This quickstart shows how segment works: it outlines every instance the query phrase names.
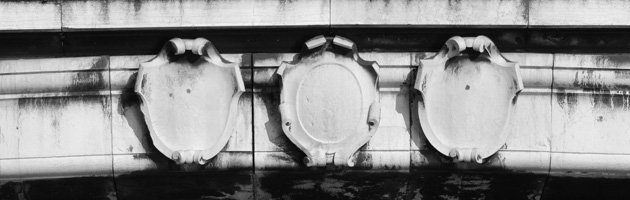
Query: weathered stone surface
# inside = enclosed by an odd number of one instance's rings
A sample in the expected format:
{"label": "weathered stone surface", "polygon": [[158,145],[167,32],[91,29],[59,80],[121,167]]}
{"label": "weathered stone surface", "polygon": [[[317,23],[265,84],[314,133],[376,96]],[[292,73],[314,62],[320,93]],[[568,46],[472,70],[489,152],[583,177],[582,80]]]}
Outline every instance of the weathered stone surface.
{"label": "weathered stone surface", "polygon": [[[251,93],[247,92],[241,95],[238,105],[235,128],[228,143],[217,156],[217,158],[210,160],[210,164],[204,168],[192,169],[177,167],[175,163],[157,151],[153,144],[144,120],[144,116],[140,110],[140,100],[134,92],[133,88],[136,82],[137,71],[139,64],[152,58],[155,56],[112,56],[111,61],[112,87],[113,99],[112,106],[114,113],[112,121],[113,131],[114,173],[118,175],[141,171],[169,171],[215,169],[231,169],[252,168],[252,132],[251,128],[252,120],[251,107],[252,109]],[[247,71],[252,70],[247,66],[251,66],[251,54],[221,54],[225,59],[239,63],[244,80]]]}
{"label": "weathered stone surface", "polygon": [[[363,147],[357,155],[370,155],[372,151],[376,151],[374,159],[365,160],[362,168],[383,165],[397,166],[401,168],[407,168],[409,156],[409,141],[408,123],[409,119],[408,100],[408,91],[401,77],[406,78],[411,74],[410,53],[362,53],[361,55],[384,64],[380,72],[386,74],[379,83],[381,87],[381,105],[389,109],[381,109],[382,120],[379,128],[368,144]],[[305,155],[282,134],[279,112],[275,109],[279,104],[279,91],[275,90],[273,72],[283,59],[293,59],[297,54],[254,54],[254,67],[255,87],[254,92],[255,102],[254,107],[256,112],[254,114],[255,130],[256,166],[261,169],[294,168],[303,166],[301,158]],[[404,159],[388,164],[393,159]],[[381,83],[385,79],[386,85]]]}
{"label": "weathered stone surface", "polygon": [[0,180],[16,180],[39,179],[54,179],[72,177],[85,177],[89,176],[93,177],[112,176],[112,158],[111,154],[90,154],[88,155],[58,156],[50,156],[31,158],[20,158],[4,159],[0,160]]}
{"label": "weathered stone surface", "polygon": [[108,92],[109,88],[109,73],[107,72],[109,65],[109,57],[104,56],[100,57],[90,57],[50,59],[14,60],[6,60],[0,61],[0,93],[3,99],[24,97],[33,96],[67,96],[66,93],[71,92],[91,92],[97,95],[99,91]]}
{"label": "weathered stone surface", "polygon": [[[426,139],[416,114],[412,113],[411,130],[412,143],[410,148],[413,150],[411,159],[412,169],[462,169],[486,171],[499,169],[503,170],[526,171],[538,173],[545,173],[549,170],[551,126],[551,104],[551,71],[553,64],[553,54],[514,53],[506,53],[505,57],[509,60],[520,63],[525,88],[519,95],[513,115],[513,119],[510,130],[511,134],[506,143],[498,153],[489,158],[487,162],[482,165],[470,164],[458,164],[448,160],[448,157],[439,154]],[[417,63],[420,59],[430,58],[435,53],[429,52],[413,53],[412,61]],[[411,110],[415,111],[418,103],[411,103]],[[415,98],[419,98],[419,94],[415,94],[411,97],[413,102]]]}
{"label": "weathered stone surface", "polygon": [[214,0],[208,1],[204,0],[182,1],[153,1],[143,0],[137,1],[112,0],[108,1],[64,1],[62,5],[63,13],[63,29],[74,30],[99,29],[169,29],[181,27],[241,27],[264,26],[293,26],[316,25],[327,25],[329,20],[329,2],[324,0],[312,1],[270,1],[266,0],[246,1],[220,1]]}
{"label": "weathered stone surface", "polygon": [[472,1],[441,1],[437,0],[421,1],[389,1],[385,0],[371,1],[345,0],[331,1],[331,25],[336,26],[359,25],[412,26],[448,26],[455,25],[478,26],[518,26],[523,27],[527,26],[528,7],[527,0],[516,0],[504,1],[494,0]]}
{"label": "weathered stone surface", "polygon": [[[522,28],[535,27],[626,27],[630,24],[625,20],[630,14],[627,10],[628,3],[622,0],[614,0],[604,3],[594,0],[584,0],[577,3],[566,0],[519,0],[445,1],[436,0],[396,2],[383,0],[373,1],[342,0],[336,1],[321,0],[311,1],[289,1],[275,0],[237,1],[197,0],[180,2],[139,0],[135,1],[112,0],[106,1],[4,1],[0,7],[0,32],[13,31],[35,31],[114,30],[160,29],[217,27],[308,26],[322,26],[345,27],[349,26],[432,27],[470,26],[477,27],[517,27]],[[26,13],[39,13],[34,16]]]}
{"label": "weathered stone surface", "polygon": [[[226,61],[218,52],[212,43],[203,38],[191,39],[174,38],[167,42],[154,59],[140,64],[140,69],[136,78],[135,91],[142,101],[140,107],[148,127],[154,145],[159,151],[179,164],[187,164],[194,163],[203,165],[223,149],[230,139],[234,129],[239,99],[245,88],[238,63]],[[191,54],[185,54],[187,50],[191,50]]]}
{"label": "weathered stone surface", "polygon": [[586,177],[595,178],[627,178],[630,164],[630,155],[626,154],[600,153],[583,153],[561,152],[552,152],[551,157],[551,175],[560,176]]}
{"label": "weathered stone surface", "polygon": [[61,31],[61,0],[53,0],[51,1],[6,1],[0,2],[0,32],[11,31]]}
{"label": "weathered stone surface", "polygon": [[513,115],[514,120],[511,125],[511,130],[512,134],[507,140],[504,150],[545,152],[549,152],[551,147],[551,129],[552,123],[550,102],[552,93],[551,89],[552,79],[553,54],[523,53],[505,53],[504,56],[509,60],[519,63],[525,89],[519,95]]}
{"label": "weathered stone surface", "polygon": [[[86,199],[113,196],[129,199],[186,197],[195,198],[202,197],[244,199],[299,199],[304,197],[340,199],[445,198],[527,199],[624,198],[628,196],[626,179],[630,161],[626,151],[625,93],[628,88],[626,54],[607,55],[516,53],[504,53],[505,58],[520,63],[525,89],[519,94],[510,136],[501,150],[481,165],[475,164],[455,163],[439,153],[427,142],[413,113],[416,94],[410,90],[419,60],[431,57],[433,52],[368,52],[360,55],[380,63],[381,126],[370,142],[356,153],[357,162],[354,168],[307,168],[302,161],[304,154],[283,135],[278,107],[280,100],[277,78],[272,75],[281,61],[294,59],[294,53],[239,54],[223,55],[227,60],[241,62],[242,75],[249,88],[239,101],[238,125],[226,147],[206,166],[179,166],[156,150],[151,141],[139,107],[140,100],[131,91],[139,63],[146,61],[154,56],[118,56],[29,59],[7,59],[0,61],[0,98],[0,171],[0,198],[15,199],[28,194],[32,199],[43,198]],[[51,138],[55,133],[51,127],[54,112],[66,123],[60,123],[59,144],[52,139],[46,139],[47,143],[33,144],[34,138]],[[20,100],[32,106],[28,109],[18,107]],[[118,187],[109,186],[113,172]],[[48,84],[37,83],[36,79],[47,80]],[[81,189],[69,191],[62,185]],[[47,178],[55,180],[25,180]],[[20,127],[18,131],[7,127]],[[31,93],[20,93],[21,89]],[[68,118],[69,113],[76,117]]]}
{"label": "weathered stone surface", "polygon": [[369,141],[380,125],[381,110],[378,87],[378,79],[379,65],[373,61],[366,61],[359,57],[355,44],[351,41],[339,36],[327,37],[320,35],[305,42],[305,47],[297,60],[285,61],[278,68],[276,73],[280,76],[281,84],[280,104],[278,108],[281,114],[282,128],[287,137],[307,155],[304,159],[306,166],[355,166],[353,154],[362,146]]}
{"label": "weathered stone surface", "polygon": [[630,17],[630,10],[628,10],[630,2],[622,0],[609,0],[605,2],[594,0],[582,0],[577,2],[569,0],[529,0],[529,26],[534,27],[565,27],[569,26],[592,27],[627,27],[630,23],[627,19]]}
{"label": "weathered stone surface", "polygon": [[[16,140],[4,140],[5,144],[19,143],[20,149],[7,148],[2,154],[13,152],[21,152],[18,157],[34,157],[64,155],[88,155],[92,153],[111,153],[111,146],[107,144],[110,139],[110,111],[108,65],[108,57],[99,58],[80,58],[46,59],[29,61],[24,63],[12,61],[1,61],[0,95],[5,119],[2,134],[8,137],[17,137]],[[41,69],[47,69],[41,73]]]}
{"label": "weathered stone surface", "polygon": [[481,164],[485,158],[489,157],[501,148],[511,133],[512,115],[519,94],[523,89],[523,83],[518,63],[511,62],[503,57],[493,42],[485,36],[469,37],[454,36],[447,41],[442,49],[431,59],[421,60],[414,86],[421,94],[417,105],[420,122],[424,135],[431,144],[435,148],[441,153],[461,162],[476,162]]}
{"label": "weathered stone surface", "polygon": [[0,60],[0,106],[2,114],[0,118],[0,178],[7,179],[37,178],[111,174],[111,115],[111,100],[109,96],[109,78],[108,74],[109,60],[108,56],[98,57],[19,60]]}
{"label": "weathered stone surface", "polygon": [[552,147],[552,152],[595,153],[603,153],[626,154],[630,153],[628,146],[630,139],[627,134],[630,129],[630,124],[626,123],[630,120],[630,116],[628,100],[630,92],[627,70],[630,69],[630,55],[581,55],[555,54],[554,81],[554,93],[552,101],[553,128]]}
{"label": "weathered stone surface", "polygon": [[628,109],[628,99],[630,95],[627,71],[630,67],[630,55],[625,54],[605,55],[585,55],[555,54],[554,81],[554,94],[552,98],[551,109],[553,118],[552,153],[552,162],[551,169],[553,173],[558,174],[576,176],[605,176],[615,174],[627,174],[630,149],[627,144],[630,140],[628,136],[630,113]]}

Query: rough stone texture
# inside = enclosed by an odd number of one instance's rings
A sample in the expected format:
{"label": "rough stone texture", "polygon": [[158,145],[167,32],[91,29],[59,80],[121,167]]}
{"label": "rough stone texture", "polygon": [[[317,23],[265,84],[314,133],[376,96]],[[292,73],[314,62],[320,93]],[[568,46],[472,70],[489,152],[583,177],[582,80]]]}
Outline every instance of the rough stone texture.
{"label": "rough stone texture", "polygon": [[[414,88],[421,94],[418,99],[418,114],[423,132],[429,142],[442,154],[464,162],[475,162],[480,163],[500,149],[511,134],[510,130],[514,112],[519,94],[523,89],[523,83],[518,63],[506,60],[491,40],[484,36],[470,37],[455,36],[445,42],[445,46],[432,59],[422,59],[416,77]],[[471,45],[475,51],[465,51],[465,47]],[[483,49],[479,49],[478,45],[482,45]],[[486,50],[488,54],[481,54]],[[476,44],[479,40],[484,42]]]}
{"label": "rough stone texture", "polygon": [[552,171],[559,173],[578,174],[585,175],[626,174],[628,169],[628,161],[630,150],[627,145],[630,140],[628,136],[630,115],[629,104],[630,91],[627,72],[630,68],[629,55],[625,54],[585,55],[556,54],[554,61],[554,94],[552,98],[553,133],[551,138],[552,148]]}
{"label": "rough stone texture", "polygon": [[[133,90],[136,82],[137,71],[140,63],[145,62],[155,56],[117,56],[111,57],[112,91],[112,108],[114,113],[112,121],[113,131],[114,173],[121,174],[137,171],[161,171],[202,170],[198,168],[194,169],[180,168],[167,157],[161,154],[153,145],[142,113],[139,106],[141,102]],[[230,139],[227,144],[207,168],[212,169],[247,169],[252,167],[252,132],[251,125],[241,125],[245,124],[252,124],[251,105],[251,92],[246,92],[241,95],[238,105],[236,120],[236,125]],[[240,63],[242,75],[245,80],[249,77],[251,54],[222,54],[224,58],[230,61]]]}
{"label": "rough stone texture", "polygon": [[[551,71],[553,64],[553,54],[509,53],[505,53],[506,58],[520,64],[525,90],[520,93],[514,113],[512,125],[510,125],[512,133],[498,153],[490,157],[487,162],[482,165],[472,164],[453,163],[451,159],[441,154],[434,149],[424,136],[419,121],[416,106],[420,94],[414,92],[411,101],[411,132],[412,142],[411,146],[412,152],[411,157],[412,169],[430,169],[434,170],[455,169],[462,169],[484,171],[490,170],[527,171],[535,173],[547,173],[549,168],[551,127],[550,101],[551,95]],[[435,54],[431,52],[412,53],[412,63],[419,64],[419,60],[429,58]]]}
{"label": "rough stone texture", "polygon": [[[0,1],[0,123],[0,199],[171,199],[175,198],[276,199],[322,198],[327,199],[628,199],[628,168],[630,161],[628,142],[628,55],[600,55],[606,52],[630,52],[627,1],[568,0],[394,1],[323,0],[319,1],[122,1],[65,1]],[[272,75],[280,61],[292,60],[303,41],[317,34],[338,34],[353,40],[362,52],[361,57],[381,63],[380,87],[383,119],[378,132],[357,154],[356,168],[307,168],[302,164],[303,153],[285,137],[280,127],[278,84]],[[424,138],[414,110],[417,94],[411,87],[420,58],[428,58],[436,50],[452,35],[481,35],[488,35],[504,51],[546,52],[550,54],[521,53],[505,54],[507,58],[520,63],[526,89],[521,92],[516,108],[512,134],[502,149],[482,165],[455,163],[437,152]],[[208,166],[177,166],[153,147],[139,107],[140,102],[130,89],[139,63],[153,56],[81,57],[73,56],[138,55],[155,53],[171,37],[199,37],[210,38],[222,52],[237,53],[227,59],[241,62],[243,75],[248,90],[239,101],[238,125],[227,145]],[[73,58],[15,59],[63,56]],[[598,55],[564,54],[559,53],[594,53]]]}
{"label": "rough stone texture", "polygon": [[233,1],[204,0],[182,1],[154,1],[144,0],[134,1],[115,0],[111,1],[66,1],[62,3],[63,15],[63,28],[70,30],[103,29],[125,29],[199,27],[240,27],[263,26],[293,26],[316,25],[327,25],[329,20],[329,4],[328,0],[306,1],[273,1],[263,0],[247,1],[243,0]]}
{"label": "rough stone texture", "polygon": [[[207,166],[177,166],[153,147],[139,107],[139,101],[130,91],[138,64],[153,56],[118,56],[28,59],[7,59],[0,61],[0,102],[3,114],[0,118],[0,197],[8,199],[31,193],[33,199],[38,191],[53,197],[82,198],[113,195],[109,185],[114,175],[117,185],[114,190],[121,197],[138,198],[133,191],[149,191],[153,188],[174,188],[157,193],[167,198],[171,195],[188,195],[192,198],[207,196],[243,199],[260,198],[297,198],[307,195],[335,198],[406,198],[423,197],[448,198],[459,195],[463,197],[495,199],[525,199],[575,197],[567,188],[574,187],[586,191],[593,180],[600,186],[592,188],[596,195],[624,198],[630,194],[622,190],[628,169],[629,163],[626,140],[624,95],[628,87],[626,82],[627,54],[603,55],[518,53],[505,53],[506,58],[520,63],[526,89],[521,93],[514,113],[517,123],[512,124],[512,135],[501,150],[482,165],[454,163],[434,149],[423,136],[413,110],[416,93],[411,89],[418,60],[433,56],[432,52],[361,53],[362,57],[379,62],[382,76],[379,82],[382,106],[382,126],[369,143],[358,151],[356,168],[306,168],[302,162],[303,153],[286,138],[280,127],[278,86],[272,75],[280,61],[292,59],[296,54],[225,54],[227,60],[240,61],[248,90],[240,99],[237,127],[225,149]],[[69,185],[78,184],[81,179],[95,184],[83,184],[83,192],[49,193],[54,188],[48,180],[28,180],[53,178]],[[57,122],[60,132],[53,128],[55,118],[65,120]],[[174,183],[162,181],[185,175]],[[34,79],[48,80],[48,84],[39,84]],[[19,93],[23,89],[31,92]]]}
{"label": "rough stone texture", "polygon": [[[53,0],[55,1],[3,1],[0,5],[0,32],[23,31],[40,31],[117,30],[196,28],[209,27],[316,26],[324,27],[329,26],[342,27],[346,26],[429,27],[446,27],[461,26],[484,27],[517,27],[521,28],[558,27],[629,27],[627,20],[630,14],[627,8],[630,3],[623,0],[609,0],[604,3],[597,0],[581,0],[577,2],[569,0],[491,0],[463,1],[449,0],[399,1],[379,0],[375,1],[343,0],[287,1],[283,0],[227,1],[214,0],[162,1],[139,0],[133,1],[117,0],[99,1],[95,0],[69,1]],[[39,13],[32,16],[24,13]]]}
{"label": "rough stone texture", "polygon": [[61,31],[61,8],[62,0],[53,0],[51,1],[4,1],[0,2],[0,32],[11,31]]}
{"label": "rough stone texture", "polygon": [[0,61],[0,106],[2,113],[0,120],[0,176],[9,179],[34,178],[73,176],[89,174],[111,174],[111,120],[112,116],[109,86],[109,56],[95,57],[47,59],[18,61],[14,60]]}
{"label": "rough stone texture", "polygon": [[630,2],[622,0],[608,0],[604,2],[596,0],[581,0],[577,1],[567,0],[529,0],[529,27],[568,27],[572,26],[589,27],[626,27],[630,24],[627,19],[630,17],[630,10],[628,9]]}
{"label": "rough stone texture", "polygon": [[400,26],[452,26],[456,25],[471,26],[504,26],[525,27],[527,24],[528,8],[527,0],[510,0],[506,1],[500,0],[464,1],[393,1],[383,0],[371,1],[349,0],[338,0],[332,1],[331,8],[331,25],[336,26],[369,25]]}

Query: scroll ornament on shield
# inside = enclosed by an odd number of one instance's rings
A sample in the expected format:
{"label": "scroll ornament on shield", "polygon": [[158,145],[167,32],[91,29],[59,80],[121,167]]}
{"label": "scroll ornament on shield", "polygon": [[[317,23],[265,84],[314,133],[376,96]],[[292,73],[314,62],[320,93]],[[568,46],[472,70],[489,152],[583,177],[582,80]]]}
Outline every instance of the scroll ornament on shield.
{"label": "scroll ornament on shield", "polygon": [[379,95],[377,84],[379,67],[377,63],[365,61],[359,57],[355,44],[351,41],[340,36],[331,37],[317,36],[306,42],[299,59],[292,63],[283,62],[277,72],[282,78],[282,85],[280,110],[283,130],[287,137],[301,149],[306,155],[304,161],[307,166],[355,166],[354,153],[372,137],[379,125],[380,116]]}
{"label": "scroll ornament on shield", "polygon": [[433,59],[422,60],[416,77],[415,88],[421,92],[421,98],[418,103],[418,111],[421,127],[428,141],[441,153],[461,162],[470,162],[483,163],[484,159],[496,153],[505,143],[510,133],[509,128],[512,116],[519,93],[523,88],[519,65],[504,58],[490,39],[484,36],[472,37],[462,37],[456,36],[449,39]]}
{"label": "scroll ornament on shield", "polygon": [[141,107],[154,145],[162,153],[179,164],[187,164],[194,163],[202,165],[215,156],[227,143],[233,131],[239,97],[245,90],[238,63],[226,62],[208,40],[200,38],[194,40],[175,38],[165,44],[156,57],[145,63],[141,63],[135,88],[142,101]]}

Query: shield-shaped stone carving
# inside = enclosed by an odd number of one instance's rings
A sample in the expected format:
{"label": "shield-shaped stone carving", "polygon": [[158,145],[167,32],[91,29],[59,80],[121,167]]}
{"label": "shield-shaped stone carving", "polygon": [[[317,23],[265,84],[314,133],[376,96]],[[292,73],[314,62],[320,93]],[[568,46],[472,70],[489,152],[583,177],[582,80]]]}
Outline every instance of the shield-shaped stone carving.
{"label": "shield-shaped stone carving", "polygon": [[511,117],[518,94],[523,88],[519,65],[504,58],[490,39],[484,36],[472,37],[462,37],[456,36],[449,39],[441,50],[433,59],[421,60],[421,65],[418,70],[415,88],[421,92],[422,96],[419,102],[418,109],[419,117],[422,129],[429,142],[440,152],[453,158],[457,161],[482,163],[484,159],[496,153],[504,144],[509,134],[508,129]]}
{"label": "shield-shaped stone carving", "polygon": [[[154,144],[159,151],[179,164],[190,163],[204,164],[218,153],[226,144],[230,137],[233,130],[236,114],[237,104],[240,96],[245,90],[239,67],[236,63],[229,62],[222,58],[213,45],[205,39],[201,38],[193,40],[175,38],[169,41],[155,58],[140,65],[135,91],[142,99],[141,109],[144,114]],[[184,52],[191,50],[192,54]]]}
{"label": "shield-shaped stone carving", "polygon": [[306,42],[306,47],[299,60],[294,63],[282,63],[277,72],[282,78],[281,104],[280,109],[284,131],[288,138],[300,148],[308,156],[303,160],[309,166],[343,165],[354,166],[352,156],[362,145],[366,144],[375,132],[379,124],[380,115],[379,96],[377,85],[379,67],[377,63],[365,61],[359,57],[353,42],[341,37],[327,38],[323,36],[318,36]]}

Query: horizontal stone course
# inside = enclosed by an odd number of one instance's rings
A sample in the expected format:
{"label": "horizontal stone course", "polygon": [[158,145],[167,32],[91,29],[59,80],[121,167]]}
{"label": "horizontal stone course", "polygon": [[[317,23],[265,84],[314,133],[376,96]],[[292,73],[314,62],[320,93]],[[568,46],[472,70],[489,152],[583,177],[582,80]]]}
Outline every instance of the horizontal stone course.
{"label": "horizontal stone course", "polygon": [[208,0],[173,1],[154,1],[146,0],[132,1],[118,0],[100,1],[94,0],[80,1],[55,0],[51,1],[8,1],[0,2],[0,32],[62,31],[170,29],[182,29],[233,27],[355,27],[359,26],[372,27],[384,26],[389,27],[452,27],[456,26],[479,27],[545,28],[550,27],[630,27],[628,20],[630,12],[627,8],[630,4],[622,0],[614,0],[603,2],[596,0],[585,0],[578,3],[568,0],[506,0],[452,1],[431,0],[419,1],[385,1],[335,0],[291,1],[276,0],[230,1]]}
{"label": "horizontal stone course", "polygon": [[[29,59],[6,59],[0,61],[0,108],[3,113],[0,118],[0,185],[17,181],[79,177],[109,177],[124,184],[117,189],[138,189],[133,182],[177,174],[200,173],[220,178],[225,173],[237,173],[255,182],[241,181],[241,187],[234,195],[250,195],[254,193],[260,197],[275,197],[285,193],[269,188],[271,184],[278,184],[277,177],[292,174],[328,178],[314,184],[347,183],[330,180],[331,176],[345,180],[367,180],[364,174],[402,176],[429,178],[441,173],[452,174],[443,184],[447,185],[460,177],[477,180],[481,185],[502,187],[493,182],[504,176],[520,176],[530,194],[538,194],[544,185],[544,179],[562,177],[598,178],[605,177],[625,178],[629,170],[628,119],[626,77],[621,74],[612,78],[599,78],[610,72],[626,72],[630,67],[625,58],[630,58],[630,54],[574,54],[504,53],[505,58],[520,64],[525,89],[520,93],[510,130],[512,134],[503,148],[481,165],[472,163],[455,163],[435,150],[423,135],[416,112],[418,94],[412,87],[419,60],[430,58],[434,52],[361,52],[362,58],[380,63],[381,126],[369,142],[356,153],[356,168],[307,168],[302,161],[304,153],[288,140],[280,127],[279,105],[279,85],[274,84],[273,74],[280,63],[293,60],[294,53],[249,53],[223,54],[224,59],[240,64],[248,91],[241,96],[235,131],[225,148],[205,166],[177,166],[153,146],[139,106],[140,102],[132,90],[139,63],[149,60],[154,55],[49,58]],[[102,75],[104,87],[82,87],[69,90],[65,87],[97,78],[85,72],[95,72]],[[46,85],[28,84],[29,73],[48,80]],[[22,94],[19,90],[23,84],[45,89]],[[310,188],[305,179],[286,179],[296,186]],[[299,196],[303,190],[294,188],[283,192]],[[413,181],[395,179],[397,184],[412,184]],[[66,77],[75,77],[70,82]]]}
{"label": "horizontal stone course", "polygon": [[[152,55],[126,56],[78,57],[7,60],[0,61],[0,80],[4,81],[0,91],[0,103],[5,114],[0,117],[0,130],[2,135],[0,159],[9,166],[19,164],[25,169],[38,169],[38,162],[16,162],[22,159],[46,159],[60,157],[105,156],[112,155],[114,174],[121,174],[136,171],[171,169],[167,159],[152,146],[142,114],[139,109],[139,100],[132,91],[138,64],[152,58]],[[628,139],[624,123],[627,118],[625,76],[598,80],[602,73],[627,71],[630,67],[624,60],[629,54],[567,54],[505,53],[506,58],[520,63],[525,89],[520,94],[511,131],[512,135],[496,157],[485,165],[448,168],[442,170],[468,168],[493,171],[496,167],[520,171],[543,172],[550,169],[561,173],[567,166],[561,163],[548,165],[550,156],[571,158],[572,164],[581,154],[599,159],[598,155],[630,155],[626,143]],[[303,153],[288,140],[279,126],[278,91],[272,76],[277,66],[284,61],[291,61],[295,55],[291,53],[246,53],[242,54],[224,54],[224,58],[240,64],[247,88],[239,103],[238,124],[228,145],[207,170],[242,168],[262,170],[285,169],[301,169]],[[381,127],[367,145],[360,149],[358,155],[364,158],[356,165],[361,169],[376,170],[394,168],[402,170],[431,169],[449,163],[425,140],[414,110],[418,95],[411,87],[417,66],[417,59],[426,59],[434,54],[430,52],[363,52],[361,57],[381,63]],[[104,87],[69,87],[93,79],[95,75],[86,72],[102,74]],[[45,85],[28,84],[29,73],[47,81]],[[0,168],[0,174],[4,178],[15,177],[22,172]],[[585,170],[597,168],[597,163],[587,163]],[[600,165],[624,166],[622,158],[619,164],[607,163]],[[598,76],[580,76],[584,70]],[[66,175],[71,175],[74,168],[68,166]],[[625,169],[617,167],[611,172],[619,172]],[[586,83],[575,85],[571,83],[582,80]],[[78,167],[77,175],[86,173]],[[596,170],[590,175],[602,174]],[[66,77],[77,79],[67,82]],[[43,140],[36,140],[32,138],[50,138]],[[618,160],[605,159],[610,163]],[[588,80],[598,84],[589,84]]]}

